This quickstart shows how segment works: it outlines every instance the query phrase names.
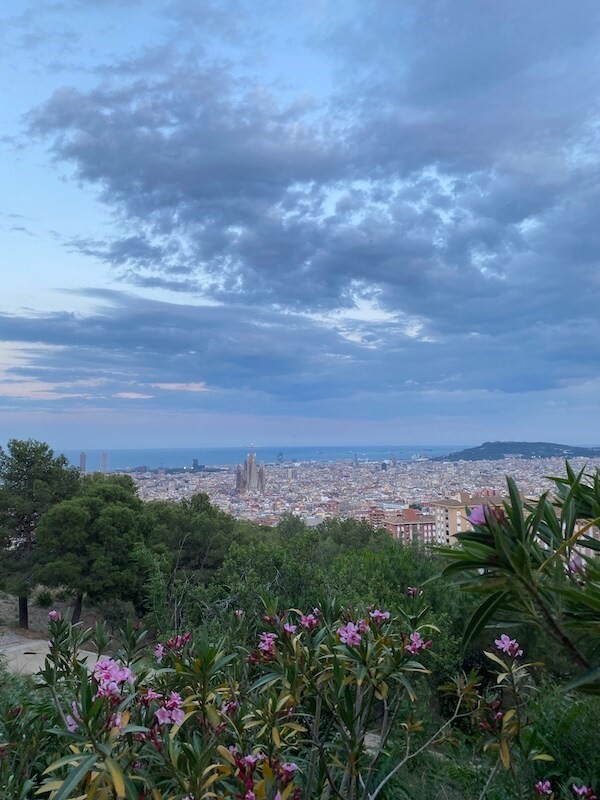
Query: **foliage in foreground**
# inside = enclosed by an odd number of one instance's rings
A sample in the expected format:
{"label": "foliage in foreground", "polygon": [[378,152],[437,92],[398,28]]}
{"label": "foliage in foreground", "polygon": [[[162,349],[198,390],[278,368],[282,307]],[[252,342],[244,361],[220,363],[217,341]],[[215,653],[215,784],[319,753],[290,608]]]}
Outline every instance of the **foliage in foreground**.
{"label": "foliage in foreground", "polygon": [[483,506],[473,510],[470,519],[475,529],[456,536],[461,547],[440,550],[451,563],[445,568],[444,576],[459,576],[462,588],[487,597],[477,608],[466,626],[463,639],[466,645],[492,620],[502,619],[535,627],[544,631],[567,658],[576,673],[566,687],[600,695],[600,558],[600,541],[591,534],[600,524],[600,473],[587,476],[583,470],[576,475],[567,463],[566,478],[554,478],[558,491],[553,499],[546,493],[534,504],[524,505],[513,480],[508,478],[509,498],[502,509]]}
{"label": "foliage in foreground", "polygon": [[[323,606],[304,613],[267,604],[259,619],[249,619],[242,609],[232,614],[230,639],[212,643],[205,636],[182,633],[148,646],[145,632],[129,624],[112,643],[102,625],[90,632],[69,624],[55,611],[50,612],[51,649],[44,668],[27,690],[15,680],[0,693],[0,779],[5,800],[28,800],[35,795],[50,799],[126,800],[320,800],[324,798],[364,800],[430,797],[436,783],[443,779],[445,795],[490,798],[546,796],[557,798],[573,797],[574,787],[594,796],[589,772],[574,773],[549,751],[547,739],[534,724],[538,694],[534,679],[538,665],[528,663],[519,644],[504,633],[486,655],[486,670],[461,677],[441,688],[452,700],[450,713],[437,720],[431,713],[424,676],[439,632],[425,622],[427,612],[410,596],[398,617],[378,608],[358,610]],[[76,655],[84,646],[97,652],[98,662],[87,667]],[[252,640],[250,649],[235,644],[237,640]]]}

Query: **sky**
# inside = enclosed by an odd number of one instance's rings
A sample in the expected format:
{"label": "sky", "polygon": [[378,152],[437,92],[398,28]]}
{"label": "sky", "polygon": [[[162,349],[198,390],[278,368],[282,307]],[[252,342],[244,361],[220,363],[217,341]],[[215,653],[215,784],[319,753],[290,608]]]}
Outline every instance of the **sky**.
{"label": "sky", "polygon": [[32,437],[66,449],[291,444],[477,444],[485,440],[521,439],[600,445],[600,4],[595,0],[504,0],[150,0],[14,0],[0,9],[0,440]]}

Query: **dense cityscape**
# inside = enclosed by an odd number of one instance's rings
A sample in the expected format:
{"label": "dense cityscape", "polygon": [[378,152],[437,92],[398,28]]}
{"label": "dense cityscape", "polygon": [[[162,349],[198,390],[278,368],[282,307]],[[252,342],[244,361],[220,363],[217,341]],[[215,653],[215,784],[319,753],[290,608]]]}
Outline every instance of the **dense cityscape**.
{"label": "dense cityscape", "polygon": [[[178,500],[202,492],[207,494],[213,504],[235,517],[273,526],[286,514],[298,516],[309,526],[317,525],[330,517],[365,519],[375,526],[387,527],[395,539],[449,542],[458,528],[446,525],[449,508],[455,507],[458,526],[465,525],[465,507],[483,502],[500,502],[506,491],[506,475],[512,475],[524,497],[536,498],[553,487],[548,476],[560,475],[565,463],[561,458],[522,459],[512,458],[490,461],[465,461],[443,462],[422,459],[378,462],[354,461],[257,464],[251,452],[243,465],[206,469],[137,471],[131,474],[143,500]],[[576,470],[587,464],[591,469],[600,465],[600,460],[573,459],[571,463]],[[444,509],[442,528],[435,520]]]}

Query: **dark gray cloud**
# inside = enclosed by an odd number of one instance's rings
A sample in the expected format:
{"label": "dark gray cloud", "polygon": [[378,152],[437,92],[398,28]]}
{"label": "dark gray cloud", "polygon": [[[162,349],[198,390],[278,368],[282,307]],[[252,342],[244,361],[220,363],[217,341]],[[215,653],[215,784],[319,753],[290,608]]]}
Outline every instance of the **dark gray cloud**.
{"label": "dark gray cloud", "polygon": [[[30,131],[49,138],[56,158],[74,164],[79,180],[98,186],[102,198],[134,232],[97,247],[99,256],[121,269],[121,274],[142,284],[166,282],[187,291],[193,283],[218,299],[282,304],[293,309],[350,306],[356,281],[380,290],[384,306],[429,317],[434,328],[492,329],[514,312],[516,298],[534,295],[542,319],[579,311],[576,299],[564,307],[565,268],[556,264],[548,281],[548,254],[558,216],[562,230],[582,230],[578,208],[596,203],[598,165],[592,162],[597,96],[588,57],[597,58],[596,4],[581,2],[570,8],[513,3],[500,11],[467,2],[459,8],[441,2],[426,13],[418,4],[360,12],[353,27],[329,32],[330,54],[347,64],[376,40],[375,56],[384,50],[387,57],[362,59],[356,71],[328,101],[284,100],[255,80],[239,77],[231,65],[166,63],[161,75],[130,78],[125,67],[118,82],[87,91],[63,87],[29,117]],[[217,3],[212,10],[226,23],[229,9]],[[177,6],[179,20],[189,17],[191,5]],[[495,306],[481,314],[483,300],[493,295]],[[178,284],[171,273],[189,275]],[[455,314],[460,300],[466,313]],[[398,41],[407,45],[398,56]]]}
{"label": "dark gray cloud", "polygon": [[[254,414],[301,410],[303,414],[319,414],[338,401],[364,415],[394,416],[398,410],[389,398],[403,397],[405,403],[424,403],[431,396],[458,393],[475,396],[481,388],[501,394],[558,389],[589,380],[589,363],[594,357],[600,329],[574,320],[570,327],[529,324],[526,346],[536,358],[514,357],[523,349],[522,331],[507,331],[501,336],[458,335],[447,342],[430,342],[411,335],[397,319],[376,323],[339,319],[326,322],[301,315],[242,306],[203,306],[145,300],[130,294],[95,290],[86,293],[97,305],[95,312],[85,315],[64,312],[23,316],[0,314],[0,340],[29,344],[25,361],[4,372],[9,399],[11,382],[32,381],[57,388],[59,401],[84,406],[91,398],[113,406],[122,403],[122,393],[137,396],[148,407],[217,410],[238,408],[248,402]],[[579,347],[575,356],[570,341],[585,339],[590,345]],[[205,392],[186,390],[204,384]]]}
{"label": "dark gray cloud", "polygon": [[[600,300],[599,182],[600,8],[594,0],[577,0],[569,5],[510,1],[499,6],[474,1],[352,3],[340,10],[327,2],[316,4],[313,18],[304,9],[271,7],[274,22],[255,37],[256,4],[173,2],[168,8],[169,38],[98,67],[96,86],[63,85],[26,117],[28,135],[45,140],[57,163],[73,165],[77,181],[94,187],[115,218],[114,237],[69,240],[68,247],[106,263],[128,284],[200,296],[220,305],[159,305],[116,294],[96,315],[0,319],[0,335],[68,347],[76,369],[129,370],[141,387],[158,381],[159,372],[178,384],[188,375],[226,393],[239,387],[291,402],[314,402],[357,394],[367,370],[385,377],[385,392],[489,389],[503,393],[552,389],[598,375],[596,309]],[[307,57],[305,74],[298,70],[293,87],[266,59],[288,40]],[[352,308],[363,299],[387,313],[383,321],[345,323],[335,312]],[[65,370],[65,354],[52,351],[30,369]],[[325,60],[330,67],[321,87],[314,69]]]}

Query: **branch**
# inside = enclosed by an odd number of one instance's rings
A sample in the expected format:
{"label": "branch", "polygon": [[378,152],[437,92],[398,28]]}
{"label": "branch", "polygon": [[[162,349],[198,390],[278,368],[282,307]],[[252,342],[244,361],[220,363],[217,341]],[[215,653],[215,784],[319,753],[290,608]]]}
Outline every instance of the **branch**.
{"label": "branch", "polygon": [[407,753],[403,759],[384,777],[371,795],[369,795],[369,800],[375,800],[385,786],[398,772],[408,761],[414,758],[427,749],[442,738],[441,734],[457,719],[468,714],[468,711],[461,715],[459,712],[463,698],[461,697],[458,701],[452,716],[420,747],[412,753],[408,753],[409,741],[407,737]]}

